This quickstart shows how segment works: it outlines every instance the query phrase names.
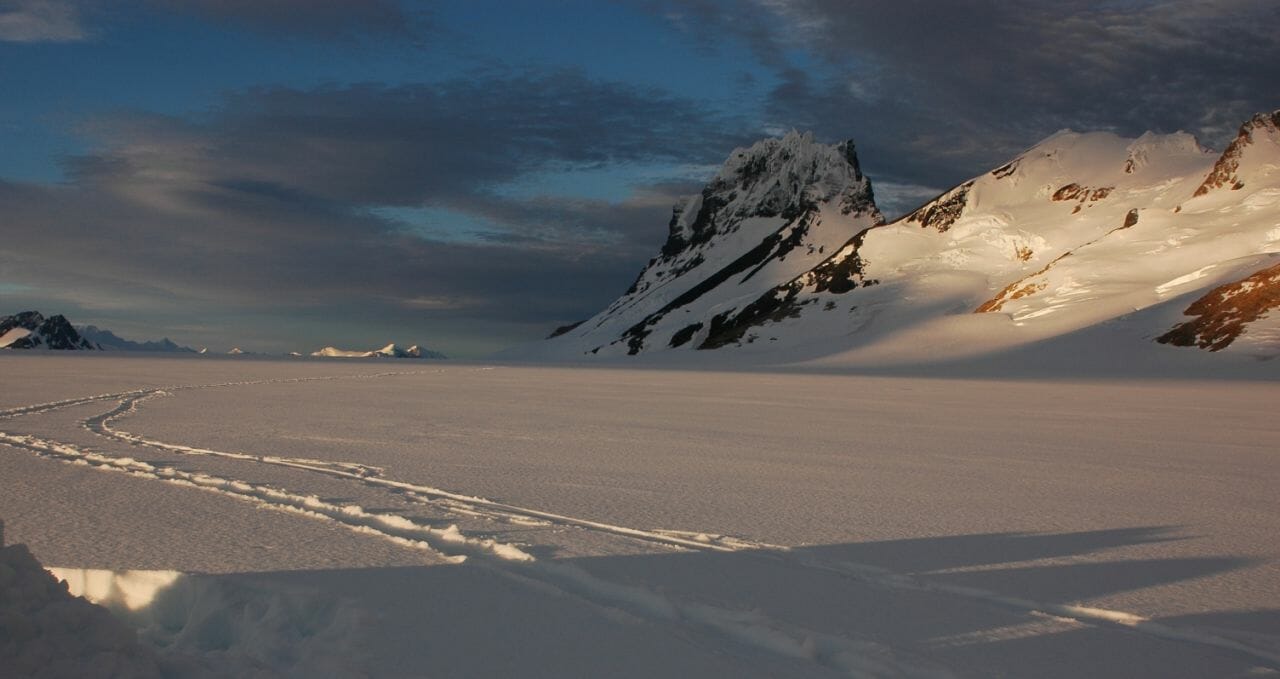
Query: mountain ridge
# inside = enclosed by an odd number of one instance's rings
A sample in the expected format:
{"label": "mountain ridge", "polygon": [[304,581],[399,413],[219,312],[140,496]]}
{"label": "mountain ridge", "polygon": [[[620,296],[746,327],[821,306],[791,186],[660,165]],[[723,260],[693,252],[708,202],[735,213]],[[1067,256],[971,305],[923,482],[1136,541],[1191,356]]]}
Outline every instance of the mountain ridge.
{"label": "mountain ridge", "polygon": [[39,311],[26,311],[10,316],[0,317],[0,348],[13,349],[82,350],[101,350],[98,346],[81,336],[63,315],[59,314],[45,318]]}
{"label": "mountain ridge", "polygon": [[197,353],[196,349],[190,347],[179,345],[166,337],[159,340],[139,342],[125,339],[120,337],[110,330],[92,325],[84,325],[77,328],[81,336],[105,350],[153,352],[168,352]]}
{"label": "mountain ridge", "polygon": [[[869,181],[862,174],[851,142],[826,147],[797,132],[735,151],[704,191],[674,209],[667,242],[629,290],[598,315],[514,356],[561,358],[670,353],[685,350],[719,350],[770,361],[839,354],[854,360],[935,360],[937,353],[983,350],[1066,334],[1150,308],[1156,313],[1127,341],[1130,351],[1175,351],[1153,340],[1187,319],[1170,306],[1183,297],[1203,295],[1214,286],[1251,281],[1280,249],[1280,111],[1252,116],[1222,153],[1213,152],[1184,132],[1126,138],[1107,132],[1059,131],[996,168],[961,183],[889,224],[880,217]],[[1200,337],[1195,345],[1223,349],[1239,339],[1238,346],[1262,356],[1280,355],[1280,327],[1263,304],[1225,342]],[[815,214],[825,241],[796,259],[804,267],[770,267],[770,255]],[[924,351],[929,331],[945,339],[965,315],[978,317],[952,342]],[[729,209],[746,192],[767,211]],[[838,196],[857,196],[856,208],[841,212]],[[809,230],[780,258],[812,243]],[[831,157],[842,158],[844,170],[832,173]],[[809,196],[790,208],[787,197]],[[762,225],[751,220],[792,217]],[[795,172],[797,156],[801,167],[822,171]],[[892,337],[906,338],[895,351]]]}

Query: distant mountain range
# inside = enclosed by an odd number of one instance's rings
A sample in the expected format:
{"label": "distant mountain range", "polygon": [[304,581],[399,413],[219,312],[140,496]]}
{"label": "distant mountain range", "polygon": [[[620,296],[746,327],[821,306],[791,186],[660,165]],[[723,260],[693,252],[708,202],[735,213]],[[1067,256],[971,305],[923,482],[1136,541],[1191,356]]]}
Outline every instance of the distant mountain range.
{"label": "distant mountain range", "polygon": [[121,338],[109,330],[87,325],[78,329],[81,336],[105,350],[160,352],[172,352],[199,353],[196,349],[176,344],[167,337],[157,341],[136,342]]}
{"label": "distant mountain range", "polygon": [[703,192],[675,207],[666,243],[622,296],[586,322],[558,328],[550,339],[507,354],[519,358],[588,358],[711,352],[762,361],[815,360],[825,357],[860,365],[930,361],[1078,337],[1070,351],[1184,352],[1199,349],[1266,357],[1280,356],[1280,115],[1276,111],[1251,117],[1224,151],[1215,154],[1187,133],[1153,134],[1130,140],[1111,133],[1058,132],[1000,166],[948,190],[905,216],[886,224],[875,204],[871,183],[861,172],[852,142],[827,147],[798,132],[736,150]]}
{"label": "distant mountain range", "polygon": [[393,343],[380,349],[367,351],[357,350],[344,350],[329,346],[309,354],[314,357],[345,358],[408,358],[441,359],[447,358],[443,353],[423,349],[416,345],[411,346],[406,349],[400,347]]}
{"label": "distant mountain range", "polygon": [[123,339],[108,330],[89,325],[76,328],[62,314],[46,317],[38,311],[26,311],[10,316],[0,317],[0,348],[17,349],[84,350],[198,353],[194,349],[178,345],[167,338],[157,341],[137,342]]}
{"label": "distant mountain range", "polygon": [[[25,311],[18,314],[0,317],[0,349],[32,349],[155,352],[207,354],[207,348],[198,350],[179,345],[167,338],[156,341],[137,342],[121,338],[109,330],[90,325],[75,328],[62,314],[46,318],[38,311]],[[351,351],[327,347],[309,355],[316,357],[371,358],[378,357],[444,359],[444,354],[414,346],[402,348],[394,343],[380,349],[368,351]],[[227,351],[227,355],[246,356],[259,356],[263,354],[245,351],[237,347]],[[299,352],[288,352],[287,356],[301,357]]]}

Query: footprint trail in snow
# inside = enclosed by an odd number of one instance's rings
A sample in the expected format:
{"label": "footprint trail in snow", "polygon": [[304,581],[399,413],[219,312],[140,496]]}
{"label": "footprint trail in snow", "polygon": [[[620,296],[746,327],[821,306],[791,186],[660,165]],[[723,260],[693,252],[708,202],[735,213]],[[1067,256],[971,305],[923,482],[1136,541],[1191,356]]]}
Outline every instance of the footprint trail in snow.
{"label": "footprint trail in snow", "polygon": [[[436,560],[485,568],[513,580],[555,590],[591,606],[622,611],[648,621],[689,631],[703,643],[728,641],[789,658],[801,659],[850,676],[949,676],[945,669],[923,658],[893,650],[871,640],[807,629],[750,608],[739,609],[688,599],[638,585],[611,581],[568,562],[536,558],[529,546],[465,534],[455,523],[443,529],[396,513],[369,510],[356,504],[327,501],[314,494],[151,462],[29,434],[0,431],[0,443],[49,458],[226,495],[266,508],[333,522],[351,530],[384,538],[404,547],[423,551]],[[0,411],[0,421],[41,414],[102,402],[115,402],[110,409],[80,421],[81,426],[111,444],[152,449],[190,458],[219,458],[254,465],[270,465],[326,476],[387,492],[449,516],[526,526],[585,531],[612,539],[641,542],[679,551],[734,553],[790,568],[831,575],[877,589],[925,592],[1011,611],[1033,621],[1046,618],[1123,633],[1136,633],[1168,641],[1213,647],[1246,655],[1268,667],[1280,669],[1280,653],[1229,638],[1164,625],[1130,613],[1064,604],[1037,602],[980,589],[944,584],[863,565],[814,559],[781,546],[703,532],[636,528],[529,508],[417,483],[388,478],[384,469],[354,461],[335,461],[211,449],[162,441],[124,430],[116,424],[133,414],[149,400],[193,390],[329,380],[382,378],[422,373],[417,371],[345,376],[242,381],[142,389],[61,400]]]}

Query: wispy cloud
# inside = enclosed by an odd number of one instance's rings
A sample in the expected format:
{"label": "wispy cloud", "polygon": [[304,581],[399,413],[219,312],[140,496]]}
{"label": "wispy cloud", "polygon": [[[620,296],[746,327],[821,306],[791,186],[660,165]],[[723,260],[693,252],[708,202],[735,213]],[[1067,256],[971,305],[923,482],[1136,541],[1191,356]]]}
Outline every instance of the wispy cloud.
{"label": "wispy cloud", "polygon": [[428,12],[420,7],[410,11],[394,0],[150,0],[153,5],[163,10],[193,14],[209,20],[276,35],[292,35],[332,40],[368,36],[391,36],[412,37],[420,35],[429,25]]}
{"label": "wispy cloud", "polygon": [[[165,313],[175,305],[241,309],[247,314],[324,308],[352,323],[396,320],[411,328],[430,321],[505,323],[540,327],[589,315],[626,287],[642,262],[659,246],[675,197],[696,188],[679,177],[689,168],[719,161],[741,137],[733,120],[661,91],[593,80],[569,71],[493,75],[429,85],[257,89],[231,94],[214,110],[191,116],[121,114],[87,123],[82,130],[95,150],[66,160],[68,182],[59,186],[0,182],[0,215],[29,227],[7,238],[1,268],[16,281],[62,291],[69,301],[86,307],[101,307],[99,297],[125,299],[136,313]],[[600,168],[654,162],[670,163],[675,179],[636,186],[630,196],[613,201],[550,193],[512,195],[499,189],[550,168]],[[485,227],[471,237],[447,239],[410,227],[416,210],[447,219],[454,214]]]}
{"label": "wispy cloud", "polygon": [[0,41],[24,43],[57,42],[71,42],[84,40],[88,35],[76,6],[70,0],[0,0]]}

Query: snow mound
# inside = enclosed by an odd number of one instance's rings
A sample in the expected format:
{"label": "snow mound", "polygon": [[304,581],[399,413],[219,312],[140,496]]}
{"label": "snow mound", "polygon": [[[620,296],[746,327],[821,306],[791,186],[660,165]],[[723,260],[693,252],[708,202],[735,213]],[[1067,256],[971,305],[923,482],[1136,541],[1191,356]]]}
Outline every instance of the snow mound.
{"label": "snow mound", "polygon": [[24,545],[0,546],[0,674],[16,677],[63,677],[76,679],[98,677],[164,677],[163,666],[155,652],[140,644],[135,632],[105,609],[71,594],[66,585],[44,569]]}
{"label": "snow mound", "polygon": [[218,576],[156,571],[50,568],[54,575],[64,579],[70,592],[110,610],[146,647],[157,649],[167,676],[265,677],[288,676],[360,677],[352,662],[366,660],[351,646],[363,622],[361,612],[315,589],[258,582],[243,576]]}

